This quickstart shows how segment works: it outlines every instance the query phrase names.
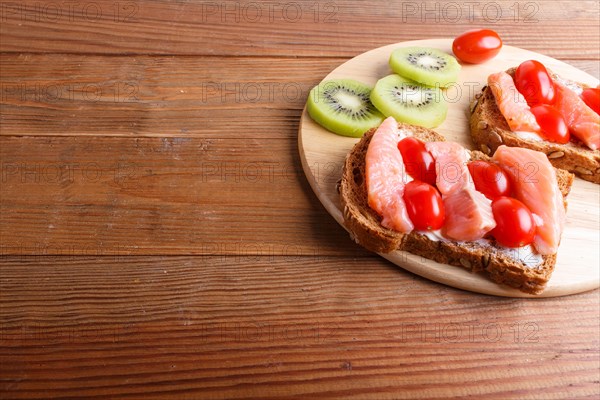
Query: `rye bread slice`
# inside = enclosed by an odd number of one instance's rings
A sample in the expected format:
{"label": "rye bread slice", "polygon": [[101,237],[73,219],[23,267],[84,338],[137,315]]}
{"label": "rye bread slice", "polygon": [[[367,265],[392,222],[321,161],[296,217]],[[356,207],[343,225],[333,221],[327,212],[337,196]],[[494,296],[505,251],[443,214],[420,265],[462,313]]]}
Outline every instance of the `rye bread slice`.
{"label": "rye bread slice", "polygon": [[[537,141],[524,139],[511,131],[505,118],[498,108],[493,94],[490,88],[486,85],[471,103],[470,128],[472,138],[477,148],[488,155],[492,155],[501,144],[513,147],[523,147],[542,152],[546,155],[554,167],[569,171],[583,179],[596,183],[600,183],[600,150],[592,150],[575,139],[565,144],[559,144],[546,141]],[[506,71],[514,77],[515,67]],[[556,74],[551,74],[556,80]],[[582,88],[588,86],[579,84]]]}
{"label": "rye bread slice", "polygon": [[[345,160],[340,187],[340,194],[345,226],[355,241],[367,249],[379,253],[386,253],[398,250],[409,252],[440,263],[462,267],[472,272],[482,272],[497,283],[505,284],[531,294],[538,294],[543,291],[554,269],[557,255],[543,256],[543,263],[536,267],[529,267],[512,257],[492,240],[487,243],[475,242],[458,242],[449,240],[435,241],[422,234],[415,232],[404,234],[381,226],[381,218],[368,204],[365,177],[365,158],[368,146],[376,129],[370,129],[354,147]],[[444,141],[444,137],[428,129],[400,123],[399,128],[411,130],[414,136],[424,141]],[[563,170],[557,169],[557,178],[562,195],[566,199],[572,183],[573,175]],[[471,151],[471,160],[490,160],[488,156],[478,151]]]}

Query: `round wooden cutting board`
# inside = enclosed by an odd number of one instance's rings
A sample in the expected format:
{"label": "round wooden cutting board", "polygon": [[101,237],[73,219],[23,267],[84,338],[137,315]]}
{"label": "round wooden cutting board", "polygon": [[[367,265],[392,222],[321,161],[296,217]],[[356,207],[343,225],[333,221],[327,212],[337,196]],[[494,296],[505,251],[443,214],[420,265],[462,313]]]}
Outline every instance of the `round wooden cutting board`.
{"label": "round wooden cutting board", "polygon": [[[397,265],[420,276],[458,288],[493,295],[515,297],[549,297],[566,295],[590,290],[599,287],[600,255],[600,186],[576,178],[569,198],[568,220],[562,238],[555,270],[544,292],[537,296],[532,296],[511,288],[493,283],[483,275],[471,273],[458,267],[441,264],[401,251],[380,255]],[[469,149],[473,148],[468,128],[468,111],[470,100],[483,88],[489,74],[513,67],[528,59],[536,59],[561,76],[594,86],[598,85],[598,80],[588,74],[558,60],[529,51],[505,45],[497,57],[485,63],[477,65],[463,65],[457,85],[450,88],[446,95],[449,105],[448,115],[444,123],[435,129],[449,140],[458,142]],[[343,226],[343,220],[336,183],[340,179],[342,166],[346,155],[358,139],[339,136],[328,131],[316,124],[308,115],[305,108],[299,127],[299,149],[304,171],[314,191],[329,213]],[[434,39],[399,43],[379,48],[362,54],[341,65],[323,79],[351,78],[374,86],[377,80],[391,73],[388,62],[391,52],[398,47],[414,46],[435,47],[451,54],[452,39]]]}

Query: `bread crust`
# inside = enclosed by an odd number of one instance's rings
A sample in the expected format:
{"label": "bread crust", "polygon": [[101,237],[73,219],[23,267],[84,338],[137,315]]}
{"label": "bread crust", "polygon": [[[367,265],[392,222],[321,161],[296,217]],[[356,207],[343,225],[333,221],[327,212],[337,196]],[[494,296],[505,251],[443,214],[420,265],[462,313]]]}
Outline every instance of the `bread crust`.
{"label": "bread crust", "polygon": [[[340,184],[340,195],[345,225],[356,242],[369,250],[379,253],[387,253],[398,250],[405,251],[433,260],[439,263],[462,267],[472,272],[482,272],[495,282],[513,287],[530,294],[538,294],[543,291],[554,269],[556,259],[556,255],[544,256],[542,264],[533,268],[519,262],[509,255],[492,240],[486,243],[474,242],[459,242],[448,240],[435,241],[417,232],[405,234],[381,226],[381,218],[368,204],[367,191],[365,179],[365,156],[375,128],[366,133],[347,156],[344,164],[342,178]],[[428,129],[399,123],[399,128],[411,130],[416,137],[424,141],[445,141],[442,135]],[[568,195],[573,179],[573,175],[563,170],[556,170],[559,186],[564,198]],[[488,156],[478,151],[471,151],[471,160],[489,160]]]}
{"label": "bread crust", "polygon": [[[600,180],[600,150],[592,150],[580,142],[573,140],[566,144],[561,144],[544,141],[537,141],[524,139],[511,131],[506,120],[498,108],[493,94],[490,88],[486,85],[471,103],[470,112],[470,129],[472,138],[476,148],[491,156],[501,144],[513,147],[524,147],[544,153],[554,167],[570,171],[582,179],[599,184]],[[509,74],[514,75],[514,68],[507,70]]]}

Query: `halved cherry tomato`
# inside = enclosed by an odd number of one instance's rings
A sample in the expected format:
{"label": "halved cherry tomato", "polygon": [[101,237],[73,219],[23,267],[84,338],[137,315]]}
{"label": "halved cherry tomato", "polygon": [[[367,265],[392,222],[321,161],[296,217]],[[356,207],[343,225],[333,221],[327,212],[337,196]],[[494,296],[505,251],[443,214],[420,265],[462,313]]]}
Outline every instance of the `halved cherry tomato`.
{"label": "halved cherry tomato", "polygon": [[586,104],[591,108],[598,114],[600,114],[600,87],[596,88],[590,88],[584,89],[582,93],[581,92],[581,97]]}
{"label": "halved cherry tomato", "polygon": [[401,154],[408,174],[413,178],[430,184],[430,185],[436,186],[436,180],[435,161],[433,157],[426,148],[423,142],[413,137],[408,137],[401,140],[398,144],[398,148]]}
{"label": "halved cherry tomato", "polygon": [[499,36],[495,31],[487,29],[477,29],[468,31],[455,38],[452,48],[454,54],[462,61],[467,63],[478,64],[486,61],[496,56],[502,48],[502,41]]}
{"label": "halved cherry tomato", "polygon": [[570,135],[568,127],[561,113],[556,108],[543,104],[537,106],[531,107],[531,111],[534,115],[541,129],[541,134],[543,138],[549,141],[562,144],[568,143],[570,139]]}
{"label": "halved cherry tomato", "polygon": [[469,162],[467,166],[474,182],[476,190],[484,194],[488,199],[493,200],[499,197],[511,195],[511,187],[510,182],[506,174],[497,164],[485,161],[478,160]]}
{"label": "halved cherry tomato", "polygon": [[443,226],[445,219],[445,211],[443,202],[440,194],[436,188],[425,182],[415,180],[406,184],[403,197],[406,205],[409,217],[417,230],[435,230],[439,229]]}
{"label": "halved cherry tomato", "polygon": [[537,61],[533,60],[529,60],[520,64],[515,71],[514,79],[516,88],[525,98],[529,106],[533,106],[541,104],[553,104],[555,97],[555,91],[554,84],[544,65]]}
{"label": "halved cherry tomato", "polygon": [[536,226],[531,211],[523,203],[516,199],[508,197],[500,197],[492,202],[492,210],[496,223],[496,227],[491,231],[491,235],[496,239],[498,243],[504,246],[513,248],[525,246],[533,242],[536,231]]}

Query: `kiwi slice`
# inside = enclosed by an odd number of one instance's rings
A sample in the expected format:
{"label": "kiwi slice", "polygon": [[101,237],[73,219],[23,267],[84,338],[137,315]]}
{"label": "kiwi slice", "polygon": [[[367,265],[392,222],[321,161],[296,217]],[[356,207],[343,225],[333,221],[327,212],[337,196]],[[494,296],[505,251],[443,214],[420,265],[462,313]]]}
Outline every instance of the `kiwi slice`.
{"label": "kiwi slice", "polygon": [[446,87],[456,82],[460,71],[461,67],[455,58],[444,52],[434,48],[412,47],[394,49],[388,61],[393,72],[400,75],[426,85],[436,87]]}
{"label": "kiwi slice", "polygon": [[360,137],[368,130],[379,125],[383,120],[383,116],[373,105],[370,100],[371,88],[363,83],[348,79],[336,79],[322,82],[311,90],[307,102],[307,110],[312,119],[325,128],[339,135],[355,137]]}
{"label": "kiwi slice", "polygon": [[440,88],[425,86],[395,74],[392,74],[381,79],[377,82],[371,94],[371,102],[387,117],[391,116],[400,121],[415,125],[419,125],[428,128],[432,128],[441,124],[444,120],[446,116],[448,107]]}

